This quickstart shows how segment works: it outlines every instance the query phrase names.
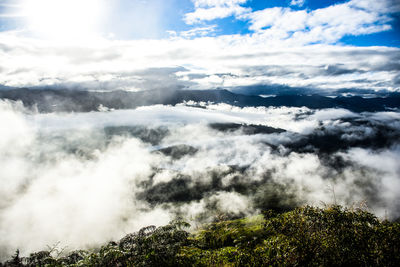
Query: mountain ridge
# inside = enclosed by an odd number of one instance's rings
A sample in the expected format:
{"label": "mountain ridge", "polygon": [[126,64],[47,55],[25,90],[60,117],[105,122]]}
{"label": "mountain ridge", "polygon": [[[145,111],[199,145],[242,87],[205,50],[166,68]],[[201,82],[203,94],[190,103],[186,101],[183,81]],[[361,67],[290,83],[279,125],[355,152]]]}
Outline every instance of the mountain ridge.
{"label": "mountain ridge", "polygon": [[224,89],[196,90],[186,90],[164,89],[150,90],[134,92],[119,90],[115,91],[103,92],[63,89],[37,89],[20,88],[8,90],[0,90],[0,98],[18,101],[22,101],[25,106],[29,107],[36,106],[39,112],[83,112],[96,111],[102,106],[112,109],[131,109],[143,106],[160,104],[167,105],[175,105],[186,101],[224,103],[241,107],[249,106],[258,107],[262,106],[267,107],[307,107],[311,109],[338,108],[344,108],[356,112],[371,112],[392,110],[400,108],[400,95],[394,95],[386,97],[366,98],[358,96],[345,97],[339,96],[334,98],[318,95],[281,95],[266,97],[238,94]]}

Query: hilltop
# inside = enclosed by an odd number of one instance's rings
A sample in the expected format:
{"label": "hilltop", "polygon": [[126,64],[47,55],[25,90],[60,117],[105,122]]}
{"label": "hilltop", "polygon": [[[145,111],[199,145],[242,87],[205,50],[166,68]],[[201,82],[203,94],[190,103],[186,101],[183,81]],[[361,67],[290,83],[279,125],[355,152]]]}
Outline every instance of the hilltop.
{"label": "hilltop", "polygon": [[277,213],[271,210],[264,211],[263,215],[233,220],[219,220],[201,227],[192,233],[186,231],[187,223],[179,221],[172,222],[168,225],[157,228],[153,226],[146,227],[135,233],[127,235],[117,242],[110,242],[100,248],[90,251],[80,250],[72,252],[65,256],[57,255],[58,250],[54,248],[49,250],[33,253],[28,257],[20,257],[18,250],[12,259],[0,266],[159,266],[400,266],[400,223],[379,220],[372,214],[360,208],[349,209],[334,205],[323,209],[307,206],[283,213]]}

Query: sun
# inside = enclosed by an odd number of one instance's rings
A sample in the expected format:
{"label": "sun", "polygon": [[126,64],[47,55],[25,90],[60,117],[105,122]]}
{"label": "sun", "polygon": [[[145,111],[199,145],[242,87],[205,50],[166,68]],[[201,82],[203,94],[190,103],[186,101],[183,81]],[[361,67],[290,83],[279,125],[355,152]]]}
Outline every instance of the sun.
{"label": "sun", "polygon": [[23,0],[22,7],[23,11],[22,12],[27,20],[25,22],[28,29],[33,33],[42,37],[53,39],[70,40],[82,40],[89,39],[99,34],[102,15],[103,14],[104,0]]}

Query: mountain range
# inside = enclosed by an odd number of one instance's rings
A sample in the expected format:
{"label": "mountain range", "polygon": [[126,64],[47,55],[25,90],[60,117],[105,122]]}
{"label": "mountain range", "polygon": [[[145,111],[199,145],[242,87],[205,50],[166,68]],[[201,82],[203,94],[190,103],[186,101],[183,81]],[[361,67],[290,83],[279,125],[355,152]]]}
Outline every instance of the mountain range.
{"label": "mountain range", "polygon": [[265,97],[250,95],[237,94],[227,90],[218,89],[212,90],[150,90],[134,92],[128,91],[109,91],[105,92],[62,89],[35,89],[19,88],[21,89],[0,90],[0,98],[18,101],[22,101],[25,106],[30,107],[36,106],[39,112],[81,112],[96,111],[102,106],[111,109],[132,109],[141,106],[160,104],[167,105],[175,105],[186,101],[203,102],[224,103],[240,107],[249,106],[258,107],[262,106],[269,107],[279,107],[283,106],[292,107],[307,107],[312,109],[335,108],[344,108],[356,112],[370,112],[392,110],[400,109],[400,94],[393,94],[386,97],[364,98],[359,96],[343,97],[345,96],[329,97],[318,95],[304,95],[296,94]]}

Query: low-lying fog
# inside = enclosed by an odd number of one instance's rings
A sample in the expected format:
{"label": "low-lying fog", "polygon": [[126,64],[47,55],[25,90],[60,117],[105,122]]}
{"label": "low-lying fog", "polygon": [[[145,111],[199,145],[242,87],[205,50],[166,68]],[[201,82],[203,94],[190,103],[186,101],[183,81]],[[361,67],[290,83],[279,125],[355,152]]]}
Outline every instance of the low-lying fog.
{"label": "low-lying fog", "polygon": [[10,257],[18,247],[25,254],[43,249],[58,242],[69,250],[92,247],[119,238],[144,226],[165,224],[179,216],[192,223],[194,229],[202,223],[211,221],[222,214],[228,218],[257,214],[262,209],[285,210],[303,204],[320,205],[336,203],[348,206],[358,206],[366,203],[370,211],[383,218],[394,219],[400,217],[400,112],[355,113],[342,109],[313,110],[305,108],[239,108],[224,104],[188,103],[176,106],[150,106],[129,110],[108,110],[103,106],[98,112],[82,113],[58,113],[40,114],[24,108],[21,103],[0,100],[0,182],[0,260]]}

